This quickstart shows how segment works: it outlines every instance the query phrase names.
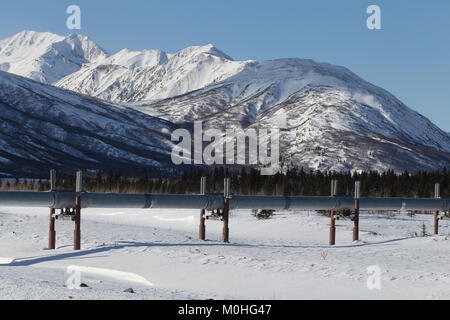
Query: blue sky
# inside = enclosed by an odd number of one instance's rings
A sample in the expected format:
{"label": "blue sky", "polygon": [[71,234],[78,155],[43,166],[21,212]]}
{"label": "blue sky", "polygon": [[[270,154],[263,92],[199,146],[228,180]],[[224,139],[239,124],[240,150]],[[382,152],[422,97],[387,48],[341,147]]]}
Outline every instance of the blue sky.
{"label": "blue sky", "polygon": [[[236,60],[247,59],[263,60],[288,57],[309,58],[319,61],[345,66],[365,79],[390,91],[410,107],[424,115],[443,129],[450,132],[450,0],[421,1],[393,0],[308,0],[281,0],[275,1],[255,0],[189,0],[141,0],[113,1],[93,0],[38,0],[0,0],[0,40],[23,30],[47,31],[63,35],[74,32],[66,29],[66,8],[72,4],[80,5],[82,12],[82,29],[77,32],[88,36],[111,54],[123,48],[136,49],[158,48],[168,52],[175,52],[187,46],[212,43]],[[380,6],[382,15],[382,30],[367,30],[366,25],[366,8],[372,4]]]}

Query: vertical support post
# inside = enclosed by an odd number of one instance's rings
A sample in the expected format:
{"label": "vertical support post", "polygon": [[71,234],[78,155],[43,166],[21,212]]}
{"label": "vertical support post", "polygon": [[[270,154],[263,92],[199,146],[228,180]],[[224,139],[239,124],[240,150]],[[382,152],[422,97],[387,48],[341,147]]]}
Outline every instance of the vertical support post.
{"label": "vertical support post", "polygon": [[437,235],[439,234],[439,211],[435,211],[434,216],[434,234]]}
{"label": "vertical support post", "polygon": [[223,242],[229,242],[229,210],[230,190],[230,178],[225,178],[224,183],[224,200],[223,221],[223,231],[222,238]]}
{"label": "vertical support post", "polygon": [[337,182],[339,181],[332,179],[331,182],[331,188],[330,197],[332,197],[336,196],[337,192]]}
{"label": "vertical support post", "polygon": [[80,250],[81,248],[81,203],[82,181],[82,172],[78,171],[76,175],[76,188],[75,209],[75,219],[74,240],[74,250]]}
{"label": "vertical support post", "polygon": [[55,210],[54,208],[50,208],[50,214],[49,233],[49,244],[48,248],[51,249],[55,249],[56,238],[55,223],[55,217],[54,219]]}
{"label": "vertical support post", "polygon": [[[49,225],[49,243],[48,248],[51,249],[55,249],[56,245],[56,237],[55,222],[54,213],[55,215],[55,210],[54,208],[50,208]],[[56,188],[56,170],[52,169],[50,171],[50,190],[51,192],[55,190]]]}
{"label": "vertical support post", "polygon": [[335,245],[335,229],[336,231],[335,222],[335,211],[333,210],[331,210],[330,215],[330,234],[329,245]]}
{"label": "vertical support post", "polygon": [[50,191],[54,191],[56,188],[56,171],[55,169],[51,169],[50,172]]}
{"label": "vertical support post", "polygon": [[355,183],[355,209],[354,220],[353,237],[353,241],[355,241],[359,240],[359,208],[360,188],[360,183],[361,182],[357,181]]}
{"label": "vertical support post", "polygon": [[[329,245],[335,245],[335,235],[336,231],[335,222],[335,210],[331,210],[330,213],[330,226],[329,241]],[[331,180],[331,197],[335,197],[337,192],[337,180],[333,180],[335,179]]]}
{"label": "vertical support post", "polygon": [[[199,236],[200,241],[201,240],[205,240],[206,236],[205,216],[205,209],[201,209],[200,214]],[[200,193],[203,195],[206,194],[206,177],[201,177]]]}
{"label": "vertical support post", "polygon": [[[434,234],[437,235],[439,234],[439,210],[436,210],[434,214]],[[441,184],[437,183],[435,185],[435,198],[438,199],[440,198],[440,185]]]}

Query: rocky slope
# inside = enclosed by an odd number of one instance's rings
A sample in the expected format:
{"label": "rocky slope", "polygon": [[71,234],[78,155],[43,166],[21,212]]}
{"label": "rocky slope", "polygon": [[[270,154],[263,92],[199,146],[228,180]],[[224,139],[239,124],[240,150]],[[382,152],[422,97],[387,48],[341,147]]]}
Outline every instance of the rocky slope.
{"label": "rocky slope", "polygon": [[133,108],[178,123],[202,120],[207,128],[251,128],[262,129],[279,128],[282,133],[280,151],[285,164],[313,169],[344,170],[417,170],[424,169],[431,170],[450,165],[450,136],[427,119],[409,108],[388,92],[363,80],[345,68],[302,59],[283,59],[268,61],[247,67],[244,71],[217,84],[180,96],[153,103],[134,104]]}
{"label": "rocky slope", "polygon": [[170,152],[172,148],[169,133],[175,129],[169,122],[149,116],[128,108],[106,104],[102,101],[0,71],[0,175],[34,176],[47,174],[50,167],[66,171],[81,169],[100,170],[114,169],[129,174],[142,174],[158,168],[171,171]]}

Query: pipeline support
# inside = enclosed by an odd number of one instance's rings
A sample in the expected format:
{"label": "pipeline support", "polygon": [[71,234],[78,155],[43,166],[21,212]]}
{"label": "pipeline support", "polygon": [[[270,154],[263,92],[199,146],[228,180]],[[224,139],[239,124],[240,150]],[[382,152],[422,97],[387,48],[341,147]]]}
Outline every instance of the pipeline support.
{"label": "pipeline support", "polygon": [[434,214],[434,234],[437,235],[439,234],[439,211],[435,211]]}
{"label": "pipeline support", "polygon": [[74,250],[80,250],[81,248],[81,198],[78,194],[76,197],[75,217],[74,241]]}
{"label": "pipeline support", "polygon": [[335,212],[336,211],[332,210],[330,212],[330,234],[329,245],[335,245],[335,233],[336,229],[335,224]]}
{"label": "pipeline support", "polygon": [[55,210],[54,208],[50,208],[50,212],[49,231],[49,244],[48,248],[51,249],[55,249],[56,237],[55,223],[55,219],[54,214],[55,214]]}

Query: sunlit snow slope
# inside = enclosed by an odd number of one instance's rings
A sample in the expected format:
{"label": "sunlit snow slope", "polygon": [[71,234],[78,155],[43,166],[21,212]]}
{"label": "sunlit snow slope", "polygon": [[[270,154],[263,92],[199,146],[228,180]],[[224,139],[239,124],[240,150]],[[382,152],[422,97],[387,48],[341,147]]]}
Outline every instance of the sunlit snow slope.
{"label": "sunlit snow slope", "polygon": [[45,83],[52,83],[62,78],[79,70],[83,64],[98,61],[108,56],[103,50],[87,37],[80,35],[72,34],[66,37],[60,36],[46,32],[24,31],[9,38],[0,41],[0,71],[5,71],[33,79]]}

